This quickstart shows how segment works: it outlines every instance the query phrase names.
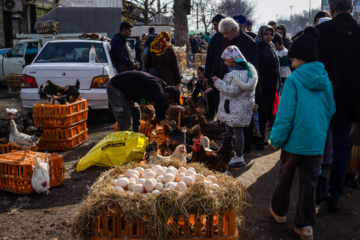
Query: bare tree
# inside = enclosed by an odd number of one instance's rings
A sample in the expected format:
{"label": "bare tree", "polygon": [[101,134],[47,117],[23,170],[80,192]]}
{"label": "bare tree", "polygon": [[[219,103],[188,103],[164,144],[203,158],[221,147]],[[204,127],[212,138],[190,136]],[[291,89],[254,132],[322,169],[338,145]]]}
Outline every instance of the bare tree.
{"label": "bare tree", "polygon": [[218,12],[221,12],[228,16],[235,16],[241,14],[245,15],[246,17],[251,19],[253,17],[255,10],[256,1],[248,0],[222,0],[220,4],[220,9],[219,7]]}
{"label": "bare tree", "polygon": [[291,33],[293,36],[300,31],[304,30],[307,26],[311,26],[315,23],[313,21],[316,14],[319,10],[320,9],[312,9],[309,15],[309,11],[305,10],[301,13],[299,14],[294,14],[289,18],[279,18],[277,22],[279,23],[277,24],[284,24],[287,30],[287,33]]}
{"label": "bare tree", "polygon": [[187,49],[188,52],[190,48],[188,36],[188,26],[187,13],[188,13],[190,9],[189,1],[187,0],[174,0],[174,6],[173,4],[174,12],[174,24],[175,32],[174,30],[175,44],[177,46],[182,46],[186,45]]}
{"label": "bare tree", "polygon": [[216,2],[212,2],[211,4],[206,0],[194,0],[192,3],[192,16],[190,20],[192,24],[196,23],[197,29],[199,29],[199,25],[204,28],[205,32],[207,32],[212,19],[215,15],[219,13],[219,6]]}

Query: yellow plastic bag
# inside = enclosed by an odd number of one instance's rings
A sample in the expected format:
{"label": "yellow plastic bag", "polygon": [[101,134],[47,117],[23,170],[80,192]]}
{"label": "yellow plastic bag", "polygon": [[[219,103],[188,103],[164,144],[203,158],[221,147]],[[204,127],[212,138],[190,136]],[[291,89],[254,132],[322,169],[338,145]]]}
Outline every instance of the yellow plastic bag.
{"label": "yellow plastic bag", "polygon": [[100,166],[117,166],[121,164],[123,165],[133,161],[139,162],[143,157],[146,147],[149,143],[148,138],[144,134],[127,131],[123,131],[110,134],[103,139],[90,150],[79,162],[77,166],[77,172],[82,171],[93,165]]}

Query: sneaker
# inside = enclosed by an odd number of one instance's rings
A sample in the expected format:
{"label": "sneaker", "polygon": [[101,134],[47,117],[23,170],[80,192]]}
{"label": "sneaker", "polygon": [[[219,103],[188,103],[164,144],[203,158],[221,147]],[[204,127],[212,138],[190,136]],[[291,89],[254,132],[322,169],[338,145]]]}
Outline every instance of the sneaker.
{"label": "sneaker", "polygon": [[236,156],[232,157],[228,165],[228,167],[232,168],[237,167],[241,167],[245,166],[245,162],[243,156],[239,157],[235,155]]}
{"label": "sneaker", "polygon": [[276,222],[281,223],[286,223],[287,221],[286,216],[279,216],[276,214],[275,213],[273,210],[271,204],[270,206],[270,212],[273,217],[274,218]]}
{"label": "sneaker", "polygon": [[307,226],[300,228],[294,227],[294,231],[299,235],[301,240],[313,240],[313,230],[312,226]]}
{"label": "sneaker", "polygon": [[240,168],[245,166],[247,164],[244,162],[237,162],[239,163],[228,164],[228,167],[231,168]]}

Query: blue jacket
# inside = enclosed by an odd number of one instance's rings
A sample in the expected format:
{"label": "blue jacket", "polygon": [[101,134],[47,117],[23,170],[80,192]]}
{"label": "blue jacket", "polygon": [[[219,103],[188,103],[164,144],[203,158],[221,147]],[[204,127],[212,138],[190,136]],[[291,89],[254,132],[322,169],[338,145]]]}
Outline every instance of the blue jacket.
{"label": "blue jacket", "polygon": [[322,155],[324,151],[325,142],[330,121],[335,112],[335,104],[333,94],[333,86],[329,79],[323,63],[319,62],[311,62],[302,65],[297,69],[286,79],[276,117],[270,136],[271,144],[276,147],[280,147],[287,152],[302,155]]}

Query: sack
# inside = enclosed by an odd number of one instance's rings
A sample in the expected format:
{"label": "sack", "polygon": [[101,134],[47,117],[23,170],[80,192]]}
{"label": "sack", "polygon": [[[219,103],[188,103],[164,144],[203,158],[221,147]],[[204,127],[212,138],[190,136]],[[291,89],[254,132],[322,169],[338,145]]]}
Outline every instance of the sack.
{"label": "sack", "polygon": [[146,147],[149,143],[148,138],[144,134],[127,131],[123,131],[110,134],[103,139],[90,150],[79,162],[77,166],[77,172],[82,171],[86,169],[91,166],[101,166],[108,167],[117,166],[121,164],[123,165],[133,161],[139,162],[142,160]]}
{"label": "sack", "polygon": [[280,101],[280,96],[279,98],[277,91],[275,94],[275,98],[273,107],[272,116],[273,114],[273,118],[274,120],[278,109],[278,108]]}

